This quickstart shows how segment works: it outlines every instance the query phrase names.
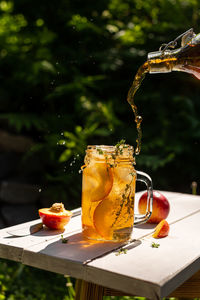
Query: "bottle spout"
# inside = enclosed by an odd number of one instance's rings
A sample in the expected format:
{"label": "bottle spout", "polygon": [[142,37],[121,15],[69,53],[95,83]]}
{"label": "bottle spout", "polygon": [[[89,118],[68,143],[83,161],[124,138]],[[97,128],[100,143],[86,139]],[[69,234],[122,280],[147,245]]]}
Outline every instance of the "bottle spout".
{"label": "bottle spout", "polygon": [[172,71],[171,54],[172,54],[170,50],[166,50],[165,52],[159,50],[159,51],[152,52],[148,53],[147,59],[148,58],[149,69],[149,73],[167,73]]}

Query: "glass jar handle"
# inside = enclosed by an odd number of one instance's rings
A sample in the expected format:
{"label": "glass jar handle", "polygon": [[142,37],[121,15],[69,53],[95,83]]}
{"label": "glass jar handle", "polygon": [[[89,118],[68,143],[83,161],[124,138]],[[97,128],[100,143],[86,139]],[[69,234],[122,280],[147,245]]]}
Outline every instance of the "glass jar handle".
{"label": "glass jar handle", "polygon": [[147,188],[147,206],[146,213],[141,215],[136,214],[135,217],[134,225],[145,223],[147,222],[147,220],[151,217],[153,205],[153,186],[151,178],[149,175],[145,173],[140,171],[136,171],[137,177],[137,179],[135,180],[145,183],[145,184]]}

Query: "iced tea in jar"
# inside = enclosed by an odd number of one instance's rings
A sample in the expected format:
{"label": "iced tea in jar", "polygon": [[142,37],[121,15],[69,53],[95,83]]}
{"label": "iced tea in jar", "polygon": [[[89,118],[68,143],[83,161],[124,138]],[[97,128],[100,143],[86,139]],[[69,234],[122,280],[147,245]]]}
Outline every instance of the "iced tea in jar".
{"label": "iced tea in jar", "polygon": [[[144,173],[136,171],[134,167],[135,161],[133,155],[133,147],[129,145],[120,144],[115,146],[107,146],[103,145],[99,146],[88,146],[86,151],[85,164],[82,168],[83,172],[82,183],[82,229],[84,237],[91,239],[107,241],[125,241],[130,239],[134,224],[145,223],[151,215],[153,197],[152,196],[152,186],[150,177]],[[137,179],[146,183],[149,195],[148,200],[147,210],[146,215],[134,216],[135,189],[136,181]]]}

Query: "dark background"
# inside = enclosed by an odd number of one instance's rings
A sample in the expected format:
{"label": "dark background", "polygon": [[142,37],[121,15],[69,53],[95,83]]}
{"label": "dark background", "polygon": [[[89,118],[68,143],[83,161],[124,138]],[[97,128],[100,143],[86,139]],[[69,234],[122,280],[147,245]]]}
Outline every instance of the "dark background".
{"label": "dark background", "polygon": [[[38,218],[37,208],[50,206],[53,201],[64,203],[67,210],[81,205],[81,180],[80,167],[83,163],[84,152],[87,144],[115,144],[122,139],[135,146],[136,132],[133,113],[126,100],[127,94],[138,68],[146,61],[148,52],[157,51],[162,43],[169,42],[193,26],[195,33],[200,32],[200,2],[196,0],[84,0],[50,0],[34,1],[26,0],[8,1],[2,0],[0,4],[0,228]],[[137,169],[145,171],[152,177],[155,189],[160,189],[191,193],[191,184],[194,180],[199,184],[200,122],[200,81],[187,73],[173,72],[168,74],[148,74],[136,96],[135,101],[143,118],[142,126],[143,134],[141,154],[136,159]],[[74,290],[69,278],[3,260],[0,264],[0,295],[1,299],[66,299],[74,299]]]}
{"label": "dark background", "polygon": [[[158,50],[161,44],[171,40],[193,26],[195,32],[199,33],[200,5],[198,1],[140,0],[72,1],[64,0],[38,1],[20,0],[20,1],[0,1],[0,138],[1,182],[23,184],[38,189],[37,206],[48,205],[50,201],[64,202],[67,208],[71,209],[80,205],[81,197],[81,180],[80,167],[83,163],[84,152],[87,144],[115,144],[123,138],[126,142],[135,146],[136,132],[133,113],[126,100],[127,94],[138,68],[146,61],[148,52]],[[199,180],[200,98],[200,82],[191,75],[177,72],[167,74],[147,75],[135,97],[135,102],[143,118],[142,127],[143,134],[141,154],[136,158],[137,169],[145,171],[152,177],[155,189],[191,193],[191,183]]]}

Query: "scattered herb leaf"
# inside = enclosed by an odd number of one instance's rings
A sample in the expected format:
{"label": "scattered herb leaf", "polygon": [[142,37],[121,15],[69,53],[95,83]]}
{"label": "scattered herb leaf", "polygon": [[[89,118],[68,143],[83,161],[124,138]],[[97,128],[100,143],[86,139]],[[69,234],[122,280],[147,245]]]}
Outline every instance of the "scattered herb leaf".
{"label": "scattered herb leaf", "polygon": [[161,245],[158,243],[152,242],[151,247],[153,248],[157,248]]}
{"label": "scattered herb leaf", "polygon": [[114,255],[118,256],[122,254],[127,254],[128,249],[122,249],[124,248],[121,249]]}
{"label": "scattered herb leaf", "polygon": [[62,234],[61,237],[62,244],[63,243],[68,243],[68,239],[64,238]]}

